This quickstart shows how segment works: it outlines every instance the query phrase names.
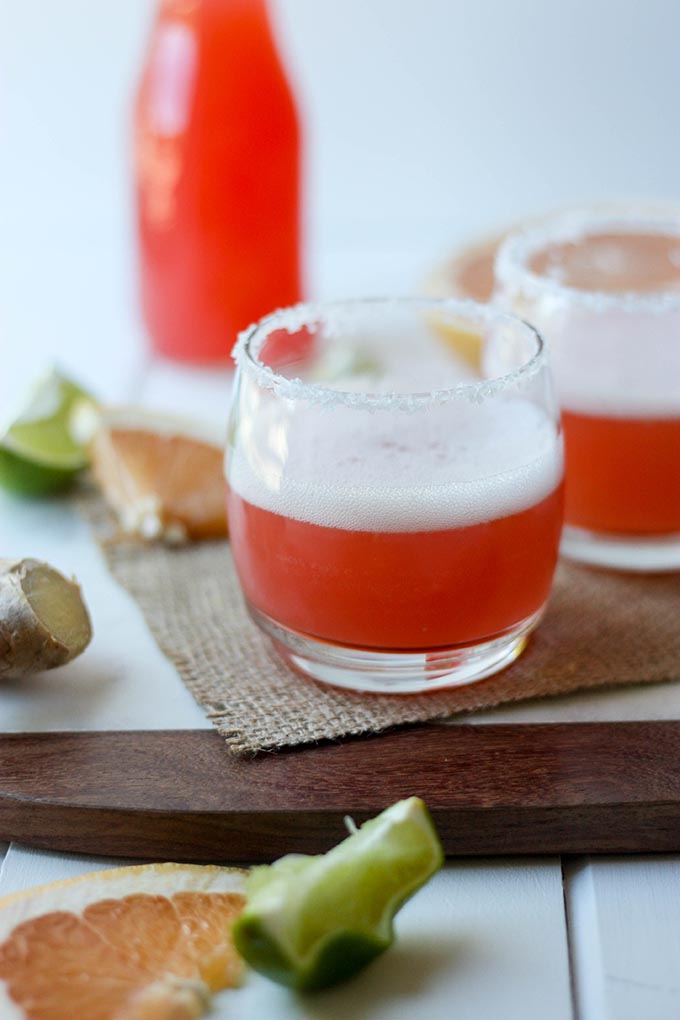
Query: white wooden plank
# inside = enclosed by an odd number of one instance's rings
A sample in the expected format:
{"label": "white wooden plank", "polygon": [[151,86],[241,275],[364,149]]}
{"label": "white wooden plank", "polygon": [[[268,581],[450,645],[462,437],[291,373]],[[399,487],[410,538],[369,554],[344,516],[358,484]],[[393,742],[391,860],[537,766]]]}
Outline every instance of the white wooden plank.
{"label": "white wooden plank", "polygon": [[606,1020],[603,973],[595,893],[592,870],[589,866],[589,858],[585,857],[564,861],[563,868],[564,896],[567,919],[573,996],[578,1020]]}
{"label": "white wooden plank", "polygon": [[605,689],[571,694],[566,696],[512,704],[471,715],[464,720],[474,724],[494,723],[526,723],[620,721],[680,719],[680,681],[669,683],[623,687],[619,689]]}
{"label": "white wooden plank", "polygon": [[[10,845],[0,868],[0,899],[8,895],[24,891],[46,883],[71,878],[106,867],[116,867],[115,863],[106,859],[87,858],[76,855],[56,854],[22,847]],[[0,989],[0,1015],[3,1020],[20,1020],[23,1015],[11,999],[4,985]]]}
{"label": "white wooden plank", "polygon": [[566,887],[575,995],[580,1020],[677,1020],[680,1010],[680,858],[658,857],[585,859],[567,868]]}
{"label": "white wooden plank", "polygon": [[[260,1020],[262,1016],[286,1020],[339,1020],[355,1016],[367,1020],[412,1020],[414,1014],[432,1020],[528,1020],[572,1020],[560,866],[556,860],[531,861],[463,862],[450,864],[409,903],[398,917],[396,946],[354,981],[317,997],[298,997],[252,974],[240,990],[217,996],[214,1020]],[[0,878],[0,895],[120,863],[104,859],[41,853],[13,845]]]}
{"label": "white wooden plank", "polygon": [[302,1001],[260,979],[251,979],[239,995],[221,996],[219,1016],[229,1019],[269,1016],[282,1020],[332,1020],[356,1016],[366,1020],[410,1020],[414,1015],[433,1020],[537,1020],[565,1020],[572,1017],[560,876],[556,862],[511,862],[483,863],[464,862],[450,865],[407,906],[398,920],[398,945],[352,983],[317,998]]}
{"label": "white wooden plank", "polygon": [[27,890],[46,883],[71,878],[94,871],[123,866],[135,862],[110,858],[58,853],[38,850],[13,843],[8,847],[0,874],[0,897]]}

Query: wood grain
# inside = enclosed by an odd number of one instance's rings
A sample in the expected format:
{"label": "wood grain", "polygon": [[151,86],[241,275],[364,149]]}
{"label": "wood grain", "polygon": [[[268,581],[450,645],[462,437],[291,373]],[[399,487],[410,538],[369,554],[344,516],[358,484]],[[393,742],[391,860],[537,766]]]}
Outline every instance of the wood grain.
{"label": "wood grain", "polygon": [[400,797],[416,794],[424,798],[432,811],[448,855],[482,855],[680,851],[680,721],[641,723],[421,726],[378,736],[244,760],[232,757],[217,733],[211,730],[0,734],[0,840],[15,840],[37,847],[117,856],[253,862],[267,860],[286,852],[322,852],[344,835],[343,815],[350,814],[360,822]]}

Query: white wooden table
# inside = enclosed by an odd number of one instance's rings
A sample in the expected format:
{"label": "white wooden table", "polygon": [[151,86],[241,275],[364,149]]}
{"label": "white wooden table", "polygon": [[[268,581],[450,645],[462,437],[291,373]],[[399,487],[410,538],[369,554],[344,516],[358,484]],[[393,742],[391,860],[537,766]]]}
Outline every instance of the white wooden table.
{"label": "white wooden table", "polygon": [[[58,5],[0,0],[0,73],[3,85],[3,163],[0,171],[0,413],[24,382],[55,358],[105,399],[140,402],[180,412],[197,411],[224,422],[230,384],[226,372],[182,369],[155,362],[145,352],[134,303],[123,131],[131,77],[142,43],[145,11],[137,2],[90,6],[85,0],[66,0]],[[354,982],[328,994],[305,1001],[254,977],[239,992],[223,994],[216,1002],[214,1017],[394,1020],[416,1015],[424,1020],[676,1020],[680,1016],[680,857],[463,861],[447,866],[399,915],[397,946]],[[207,727],[206,720],[153,642],[133,601],[112,581],[84,526],[65,501],[25,502],[0,493],[0,553],[42,557],[81,581],[94,618],[95,638],[83,657],[66,668],[0,689],[0,729],[7,731]],[[413,210],[408,245],[391,222],[381,233],[372,220],[370,246],[342,217],[363,198],[341,192],[353,161],[334,167],[327,125],[324,186],[315,177],[316,217],[312,225],[311,289],[323,297],[412,291],[441,247],[452,226],[466,230],[486,222],[471,210],[483,201],[475,163],[450,163],[467,198],[438,233],[424,198]],[[680,718],[680,685],[570,697],[559,702],[497,710],[473,721]],[[0,895],[119,862],[1,846]],[[402,178],[388,140],[380,174],[396,206],[407,175],[419,172],[416,162],[402,168]],[[669,76],[677,62],[659,60],[647,78],[662,111],[678,92]],[[517,11],[523,17],[536,10],[530,4],[498,4],[492,40],[498,54]],[[510,96],[498,98],[522,109],[533,100],[534,85],[515,81]],[[516,203],[527,195],[526,162],[508,182]],[[604,17],[621,6],[608,1],[597,8],[612,34],[611,53],[620,43],[616,21]],[[323,5],[290,0],[292,10],[312,21]],[[494,26],[481,12],[465,24],[483,38]],[[346,102],[344,87],[362,88],[338,74],[328,87]],[[409,11],[404,32],[413,32],[421,4],[400,4]],[[655,0],[644,6],[644,31],[653,32]],[[313,55],[318,73],[328,56],[318,36]],[[550,180],[568,179],[561,149]],[[655,162],[661,174],[678,166],[671,153]],[[310,95],[312,120],[323,112],[323,96]],[[302,28],[290,45],[299,53],[309,46]],[[591,169],[600,188],[607,179],[607,163]],[[382,39],[380,17],[377,16],[365,28]],[[499,205],[489,213],[510,218],[514,210]],[[626,27],[626,47],[642,34]],[[330,120],[349,138],[347,120]],[[444,194],[441,176],[433,192],[438,203]],[[647,132],[654,130],[640,109],[637,117]],[[635,147],[643,160],[652,138]],[[447,4],[428,0],[442,18]],[[374,180],[374,197],[390,205]],[[341,214],[331,230],[334,202]],[[622,93],[621,102],[634,103],[632,93]],[[358,19],[361,5],[347,1]],[[455,145],[438,156],[455,156]],[[550,61],[565,60],[556,49]]]}

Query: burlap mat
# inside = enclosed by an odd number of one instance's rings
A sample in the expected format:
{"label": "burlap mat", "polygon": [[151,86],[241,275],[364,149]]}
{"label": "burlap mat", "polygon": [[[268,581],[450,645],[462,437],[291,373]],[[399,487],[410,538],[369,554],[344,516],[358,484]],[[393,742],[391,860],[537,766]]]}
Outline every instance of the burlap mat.
{"label": "burlap mat", "polygon": [[116,539],[108,513],[96,499],[85,496],[80,505],[91,524],[115,579],[136,599],[160,648],[178,669],[181,678],[236,754],[252,753],[367,732],[377,732],[395,725],[430,720],[519,700],[562,694],[585,688],[666,681],[680,678],[680,575],[637,576],[607,572],[561,563],[547,614],[523,655],[503,673],[469,686],[422,695],[397,696],[357,694],[334,689],[297,676],[284,667],[245,611],[228,542],[214,542],[178,548],[142,545]]}

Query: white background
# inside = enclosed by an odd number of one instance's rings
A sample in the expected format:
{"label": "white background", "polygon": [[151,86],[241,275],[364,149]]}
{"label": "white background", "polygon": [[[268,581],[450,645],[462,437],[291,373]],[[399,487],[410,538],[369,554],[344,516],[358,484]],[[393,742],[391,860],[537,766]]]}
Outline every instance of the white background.
{"label": "white background", "polygon": [[[281,44],[306,118],[308,261],[309,289],[328,295],[417,289],[430,266],[461,239],[533,213],[590,198],[638,195],[673,197],[679,190],[680,4],[670,0],[275,0],[273,6]],[[67,363],[86,333],[101,352],[104,376],[119,374],[123,353],[143,345],[134,309],[129,166],[130,104],[153,9],[148,0],[0,0],[0,339],[6,352],[18,343],[39,351],[56,350]],[[356,252],[355,270],[337,278],[333,253]],[[46,331],[43,308],[50,308],[50,328]]]}
{"label": "white background", "polygon": [[[492,228],[496,223],[557,204],[606,195],[677,195],[680,158],[676,129],[680,74],[680,5],[670,0],[274,0],[273,7],[283,47],[308,122],[311,216],[316,231],[352,244],[450,242],[458,232]],[[2,214],[58,225],[103,236],[121,214],[126,183],[129,103],[153,8],[148,0],[4,0],[0,6],[0,64],[2,68]],[[77,186],[78,209],[62,204]]]}

